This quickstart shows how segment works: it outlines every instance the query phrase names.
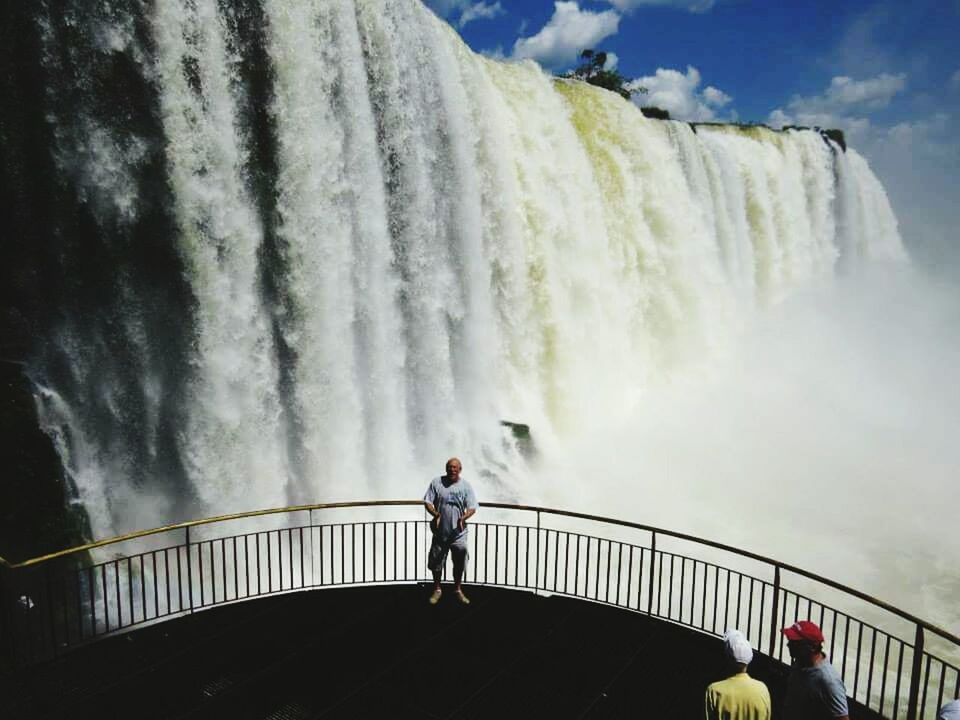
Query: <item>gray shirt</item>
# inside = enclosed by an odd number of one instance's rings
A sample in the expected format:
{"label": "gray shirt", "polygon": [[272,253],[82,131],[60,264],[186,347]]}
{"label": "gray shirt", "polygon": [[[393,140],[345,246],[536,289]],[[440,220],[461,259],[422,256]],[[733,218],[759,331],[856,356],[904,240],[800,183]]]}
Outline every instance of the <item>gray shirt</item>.
{"label": "gray shirt", "polygon": [[941,708],[937,717],[938,720],[960,720],[960,699],[951,702]]}
{"label": "gray shirt", "polygon": [[818,665],[807,668],[794,667],[789,674],[785,706],[785,717],[789,720],[818,720],[845,716],[849,714],[846,691],[839,673],[828,661],[824,660]]}
{"label": "gray shirt", "polygon": [[478,509],[478,504],[473,489],[467,481],[461,476],[456,483],[450,483],[445,476],[432,480],[424,496],[424,501],[434,506],[440,516],[439,521],[438,538],[443,541],[452,541],[466,535],[467,530],[460,531],[458,524],[461,517],[468,509]]}

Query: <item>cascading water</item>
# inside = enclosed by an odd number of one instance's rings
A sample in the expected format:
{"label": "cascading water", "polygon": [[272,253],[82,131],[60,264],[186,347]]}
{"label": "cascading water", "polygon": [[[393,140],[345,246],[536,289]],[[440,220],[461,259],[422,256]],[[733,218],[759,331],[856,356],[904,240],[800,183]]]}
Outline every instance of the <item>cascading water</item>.
{"label": "cascading water", "polygon": [[486,497],[528,499],[540,495],[537,476],[500,420],[529,423],[544,458],[599,422],[630,412],[646,389],[674,378],[692,358],[708,358],[755,313],[811,282],[877,258],[903,260],[904,253],[885,194],[861,157],[808,130],[783,132],[653,121],[611,92],[547,76],[533,63],[505,64],[478,56],[416,0],[262,0],[236,4],[204,0],[139,3],[78,1],[37,9],[47,119],[63,209],[52,220],[65,286],[31,366],[42,415],[98,537],[181,518],[302,502],[414,495],[450,454],[460,454]]}

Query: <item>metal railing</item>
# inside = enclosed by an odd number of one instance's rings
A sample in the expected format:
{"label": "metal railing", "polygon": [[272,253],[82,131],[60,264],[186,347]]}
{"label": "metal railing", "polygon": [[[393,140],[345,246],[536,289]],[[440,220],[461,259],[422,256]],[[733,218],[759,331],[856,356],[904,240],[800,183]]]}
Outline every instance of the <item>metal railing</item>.
{"label": "metal railing", "polygon": [[[887,718],[933,718],[942,703],[960,695],[960,638],[875,598],[799,568],[723,544],[664,529],[575,512],[485,502],[477,522],[471,524],[466,582],[574,597],[626,609],[717,636],[730,626],[743,630],[754,646],[781,662],[788,658],[779,629],[801,618],[818,622],[828,640],[825,648],[854,700]],[[129,534],[10,565],[0,558],[0,644],[9,662],[21,669],[53,658],[75,647],[143,625],[265,595],[335,586],[426,582],[431,577],[425,565],[430,533],[419,501],[374,501],[299,506],[216,517]]]}

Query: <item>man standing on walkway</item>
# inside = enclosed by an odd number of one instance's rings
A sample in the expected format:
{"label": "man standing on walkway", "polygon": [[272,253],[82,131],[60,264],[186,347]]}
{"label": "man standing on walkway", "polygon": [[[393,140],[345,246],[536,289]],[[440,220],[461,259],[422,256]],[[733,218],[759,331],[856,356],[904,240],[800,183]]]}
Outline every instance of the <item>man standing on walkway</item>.
{"label": "man standing on walkway", "polygon": [[468,482],[460,477],[462,465],[459,459],[454,457],[446,461],[446,475],[435,479],[431,482],[423,498],[426,509],[432,517],[431,526],[433,537],[428,557],[428,567],[432,572],[434,580],[434,590],[429,600],[430,604],[436,604],[441,598],[441,578],[448,551],[452,553],[454,569],[455,597],[463,604],[469,604],[469,600],[463,592],[461,583],[468,555],[467,550],[468,531],[466,521],[476,513],[478,505],[473,489]]}
{"label": "man standing on walkway", "polygon": [[727,679],[713,683],[707,688],[705,700],[705,710],[706,720],[771,720],[771,700],[769,692],[765,684],[750,677],[747,673],[747,668],[753,657],[753,652],[748,640],[739,630],[727,630],[724,636],[724,650],[731,673]]}
{"label": "man standing on walkway", "polygon": [[819,626],[810,621],[802,620],[781,631],[787,639],[792,666],[788,681],[785,706],[785,720],[848,720],[849,715],[846,691],[839,673],[829,662],[822,650],[824,638]]}

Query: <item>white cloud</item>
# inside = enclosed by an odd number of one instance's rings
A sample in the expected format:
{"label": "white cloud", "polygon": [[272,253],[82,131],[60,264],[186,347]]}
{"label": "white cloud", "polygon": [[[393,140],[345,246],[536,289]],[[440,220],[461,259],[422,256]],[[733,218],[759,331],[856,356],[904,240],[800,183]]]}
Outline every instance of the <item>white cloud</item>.
{"label": "white cloud", "polygon": [[533,59],[548,67],[555,67],[574,61],[582,49],[595,47],[602,40],[617,32],[620,18],[619,14],[613,10],[598,12],[580,9],[576,1],[565,2],[557,1],[554,14],[545,26],[536,34],[530,37],[517,39],[511,56],[516,59]]}
{"label": "white cloud", "polygon": [[688,66],[685,74],[676,70],[659,68],[653,76],[641,77],[630,82],[627,87],[634,89],[641,87],[647,88],[647,93],[634,95],[633,100],[637,105],[658,107],[670,111],[671,118],[689,121],[709,121],[718,119],[716,111],[733,100],[730,96],[719,89],[709,86],[702,91],[698,90],[701,80],[700,72],[694,67]]}
{"label": "white cloud", "polygon": [[705,103],[710,106],[716,108],[720,108],[728,104],[732,101],[732,97],[720,90],[712,86],[707,86],[702,93]]}
{"label": "white cloud", "polygon": [[610,71],[614,70],[617,66],[619,58],[615,53],[609,52],[606,55],[606,60],[603,67],[604,70]]}
{"label": "white cloud", "polygon": [[492,3],[486,3],[481,0],[470,5],[464,9],[459,18],[459,27],[462,28],[471,21],[479,19],[491,19],[506,13],[499,1]]}
{"label": "white cloud", "polygon": [[628,12],[643,6],[652,6],[671,7],[696,13],[700,13],[708,11],[716,4],[716,0],[606,0],[620,11]]}
{"label": "white cloud", "polygon": [[[886,107],[895,95],[906,88],[906,75],[902,73],[895,75],[883,73],[875,77],[858,81],[846,76],[839,76],[832,78],[831,83],[822,94],[808,97],[793,95],[787,106],[787,114],[795,117],[804,116],[842,116],[857,112],[876,110]],[[808,121],[801,124],[813,124]]]}

